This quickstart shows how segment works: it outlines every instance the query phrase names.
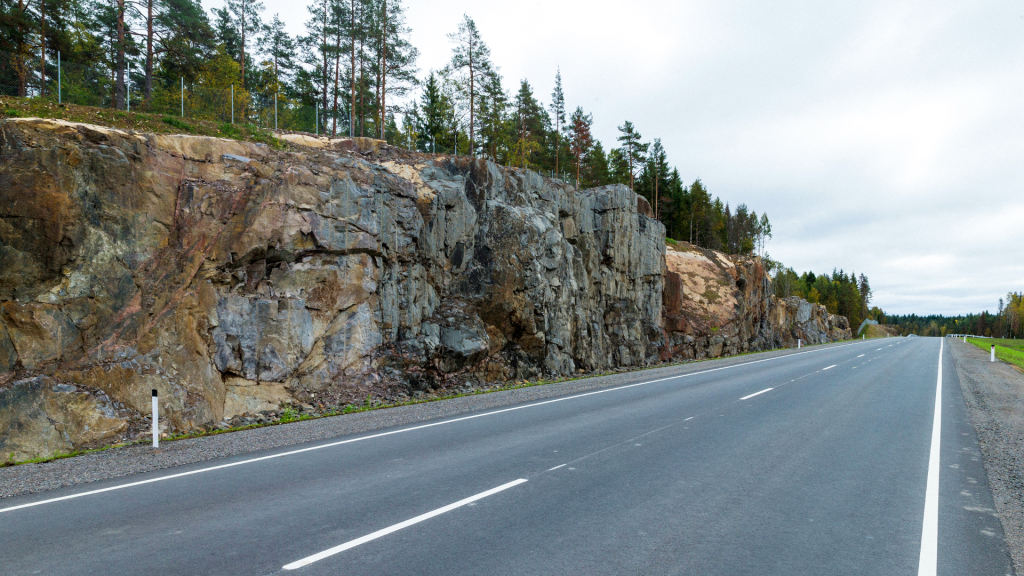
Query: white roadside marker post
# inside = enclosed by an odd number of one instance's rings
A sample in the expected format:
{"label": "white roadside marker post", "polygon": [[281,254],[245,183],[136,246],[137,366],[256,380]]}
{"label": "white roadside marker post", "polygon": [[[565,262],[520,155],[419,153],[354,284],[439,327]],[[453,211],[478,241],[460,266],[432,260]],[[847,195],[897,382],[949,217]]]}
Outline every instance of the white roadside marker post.
{"label": "white roadside marker post", "polygon": [[798,338],[798,348],[799,350],[802,346],[802,340]]}
{"label": "white roadside marker post", "polygon": [[152,391],[152,440],[153,448],[159,448],[159,426],[158,391],[154,388]]}
{"label": "white roadside marker post", "polygon": [[990,362],[994,362],[996,361],[995,352],[995,345],[993,344],[990,351],[991,355],[990,358]]}

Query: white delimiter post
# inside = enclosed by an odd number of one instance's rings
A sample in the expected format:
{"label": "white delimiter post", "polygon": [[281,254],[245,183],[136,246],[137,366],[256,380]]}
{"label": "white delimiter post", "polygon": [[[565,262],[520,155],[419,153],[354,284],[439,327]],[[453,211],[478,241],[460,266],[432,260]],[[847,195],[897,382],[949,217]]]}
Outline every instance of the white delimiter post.
{"label": "white delimiter post", "polygon": [[991,351],[990,362],[995,362],[996,359],[995,354],[995,344],[991,345]]}
{"label": "white delimiter post", "polygon": [[159,422],[158,399],[158,393],[156,389],[152,389],[152,441],[154,449],[159,447]]}
{"label": "white delimiter post", "polygon": [[798,338],[798,349],[802,347],[802,340]]}

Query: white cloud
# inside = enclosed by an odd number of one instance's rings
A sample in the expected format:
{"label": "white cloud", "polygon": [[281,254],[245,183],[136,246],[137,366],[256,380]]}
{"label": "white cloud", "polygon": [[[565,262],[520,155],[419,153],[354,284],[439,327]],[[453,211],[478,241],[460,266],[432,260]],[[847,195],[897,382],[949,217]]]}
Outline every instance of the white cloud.
{"label": "white cloud", "polygon": [[[700,176],[713,194],[770,215],[775,233],[769,252],[798,270],[830,271],[833,267],[867,273],[873,284],[876,304],[894,313],[959,313],[993,308],[1008,290],[1024,290],[1024,190],[1024,105],[1024,7],[1017,1],[871,1],[847,3],[738,0],[719,2],[636,0],[631,2],[550,0],[513,3],[486,3],[449,0],[405,0],[422,71],[443,66],[451,53],[447,37],[465,12],[474,18],[512,90],[521,78],[528,78],[542,102],[549,99],[556,67],[561,67],[569,106],[582,106],[594,115],[596,136],[611,145],[622,120],[631,119],[646,138],[661,137],[671,159],[688,181]],[[307,10],[282,0],[265,0],[268,16],[278,10],[294,34],[301,31]]]}

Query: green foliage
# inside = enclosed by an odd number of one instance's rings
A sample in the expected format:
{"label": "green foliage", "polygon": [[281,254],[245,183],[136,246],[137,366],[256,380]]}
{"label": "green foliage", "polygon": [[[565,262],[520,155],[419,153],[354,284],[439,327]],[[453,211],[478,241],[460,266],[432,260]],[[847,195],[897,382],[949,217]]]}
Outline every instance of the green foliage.
{"label": "green foliage", "polygon": [[162,121],[167,124],[185,132],[192,132],[192,126],[189,124],[177,118],[169,116],[165,116]]}
{"label": "green foliage", "polygon": [[228,123],[221,123],[219,127],[220,132],[223,136],[234,139],[239,139],[242,135],[241,130],[235,125]]}

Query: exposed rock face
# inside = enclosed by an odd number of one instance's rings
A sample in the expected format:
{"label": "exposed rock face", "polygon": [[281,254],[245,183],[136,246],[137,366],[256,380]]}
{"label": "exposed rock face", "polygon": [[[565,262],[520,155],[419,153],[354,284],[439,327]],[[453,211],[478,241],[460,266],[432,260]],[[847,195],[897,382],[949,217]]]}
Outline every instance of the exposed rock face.
{"label": "exposed rock face", "polygon": [[22,459],[108,443],[145,430],[152,388],[160,391],[163,426],[173,433],[212,426],[241,415],[277,410],[285,403],[312,411],[373,397],[389,401],[425,389],[646,365],[659,361],[711,357],[782,346],[850,338],[846,320],[797,299],[775,300],[760,262],[680,245],[665,251],[664,227],[652,218],[648,203],[621,185],[578,191],[529,171],[504,168],[486,161],[404,154],[378,141],[284,136],[296,150],[274,151],[265,146],[207,137],[148,135],[58,121],[11,119],[0,124],[0,459]]}
{"label": "exposed rock face", "polygon": [[159,389],[167,430],[184,431],[291,402],[310,407],[348,402],[372,392],[378,398],[458,382],[492,381],[641,365],[658,360],[663,291],[664,227],[649,216],[647,204],[622,185],[579,192],[530,172],[464,158],[403,157],[376,142],[306,143],[300,151],[281,152],[259,145],[206,137],[147,135],[57,121],[10,119],[0,129],[0,454],[43,455],[121,438],[149,412],[150,389]]}
{"label": "exposed rock face", "polygon": [[851,338],[850,328],[846,317],[829,314],[823,305],[809,303],[799,298],[778,299],[773,295],[770,281],[758,258],[731,257],[719,252],[697,248],[684,242],[669,245],[666,256],[664,307],[664,339],[658,342],[661,346],[661,359],[698,359],[782,347],[795,347],[799,338],[806,344],[817,344]]}

